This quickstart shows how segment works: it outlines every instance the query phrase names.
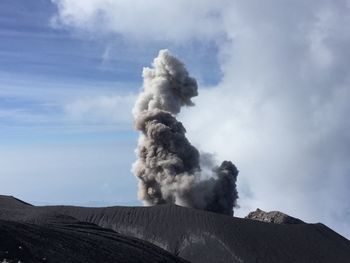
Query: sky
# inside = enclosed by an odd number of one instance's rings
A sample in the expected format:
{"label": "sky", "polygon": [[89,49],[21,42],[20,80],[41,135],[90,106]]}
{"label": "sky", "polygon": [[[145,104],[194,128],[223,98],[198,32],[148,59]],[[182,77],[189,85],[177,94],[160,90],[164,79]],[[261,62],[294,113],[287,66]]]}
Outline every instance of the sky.
{"label": "sky", "polygon": [[1,0],[0,8],[0,193],[14,196],[36,204],[117,205],[142,205],[137,199],[137,182],[129,170],[136,158],[137,132],[133,130],[131,110],[142,85],[142,68],[150,65],[160,49],[166,48],[181,59],[199,83],[199,95],[194,101],[197,106],[184,109],[179,116],[187,130],[188,139],[202,151],[215,153],[218,160],[232,160],[240,171],[238,178],[239,206],[234,215],[243,216],[257,208],[265,210],[279,210],[309,222],[321,222],[345,236],[350,237],[350,118],[350,31],[347,26],[350,22],[350,1],[266,0],[171,1],[113,0]]}

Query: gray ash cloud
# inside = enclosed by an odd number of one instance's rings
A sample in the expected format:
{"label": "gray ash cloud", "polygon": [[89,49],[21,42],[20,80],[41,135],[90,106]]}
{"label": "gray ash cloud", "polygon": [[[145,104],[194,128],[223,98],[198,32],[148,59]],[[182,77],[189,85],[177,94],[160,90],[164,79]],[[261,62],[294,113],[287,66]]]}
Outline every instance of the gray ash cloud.
{"label": "gray ash cloud", "polygon": [[135,128],[141,132],[138,144],[138,159],[133,166],[133,172],[139,180],[139,198],[147,205],[153,205],[169,203],[231,215],[238,199],[236,184],[238,169],[229,161],[224,161],[221,165],[217,166],[211,154],[201,154],[188,140],[185,135],[186,131],[182,123],[177,120],[176,116],[183,106],[193,106],[192,98],[198,95],[198,86],[196,80],[190,76],[183,63],[175,57],[167,50],[161,50],[158,56],[154,59],[152,68],[143,68],[143,90],[140,94],[133,110]]}

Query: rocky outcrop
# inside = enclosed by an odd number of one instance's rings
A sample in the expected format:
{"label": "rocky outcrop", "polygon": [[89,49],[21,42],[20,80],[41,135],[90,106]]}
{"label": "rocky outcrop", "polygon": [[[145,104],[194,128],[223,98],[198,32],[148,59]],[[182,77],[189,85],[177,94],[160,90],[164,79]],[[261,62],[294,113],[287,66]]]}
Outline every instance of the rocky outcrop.
{"label": "rocky outcrop", "polygon": [[281,212],[277,211],[266,212],[258,208],[256,209],[258,210],[249,213],[245,218],[265,222],[279,224],[301,224],[306,223],[301,220],[297,218],[295,218]]}

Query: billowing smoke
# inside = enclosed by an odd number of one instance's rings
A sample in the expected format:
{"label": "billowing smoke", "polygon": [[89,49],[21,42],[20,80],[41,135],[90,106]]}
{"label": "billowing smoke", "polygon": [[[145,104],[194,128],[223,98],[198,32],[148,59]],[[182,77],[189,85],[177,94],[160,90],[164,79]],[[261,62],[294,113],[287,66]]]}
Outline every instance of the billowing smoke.
{"label": "billowing smoke", "polygon": [[191,98],[198,95],[198,88],[196,80],[189,75],[183,63],[170,54],[169,50],[160,50],[158,57],[154,59],[153,68],[143,68],[144,89],[137,99],[133,112],[136,130],[141,131],[138,146],[138,159],[133,167],[134,174],[139,178],[139,198],[147,205],[153,205],[171,203],[226,214],[233,215],[233,208],[236,204],[238,196],[236,188],[236,182],[238,171],[231,162],[225,161],[219,166],[215,165],[215,159],[209,154],[201,154],[187,139],[185,135],[186,131],[182,124],[175,117],[180,111],[182,106],[194,106]]}

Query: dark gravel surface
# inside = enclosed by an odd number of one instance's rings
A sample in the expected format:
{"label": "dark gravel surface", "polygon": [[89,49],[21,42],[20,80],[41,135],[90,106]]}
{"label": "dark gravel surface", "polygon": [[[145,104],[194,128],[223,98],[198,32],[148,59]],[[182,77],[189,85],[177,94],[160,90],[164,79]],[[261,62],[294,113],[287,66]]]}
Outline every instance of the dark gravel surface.
{"label": "dark gravel surface", "polygon": [[49,262],[72,263],[84,262],[85,263],[132,262],[130,263],[142,262],[185,263],[186,261],[177,257],[162,249],[148,242],[120,234],[112,230],[103,228],[91,223],[81,222],[70,216],[63,215],[58,212],[26,205],[22,206],[20,202],[16,204],[16,199],[7,198],[0,197],[0,262],[23,263]]}
{"label": "dark gravel surface", "polygon": [[[10,222],[0,221],[0,252],[4,243],[3,232],[10,229],[13,234],[9,240],[16,240],[19,236],[23,241],[26,237],[26,227],[33,227],[28,237],[35,236],[36,230],[48,234],[47,241],[40,243],[44,252],[51,251],[43,245],[47,243],[53,243],[52,247],[57,248],[60,241],[63,237],[67,238],[65,250],[60,250],[63,256],[75,252],[75,258],[79,254],[85,256],[89,253],[100,253],[101,258],[111,255],[116,258],[113,262],[181,262],[180,258],[196,263],[226,262],[263,263],[350,263],[350,241],[333,231],[323,224],[276,224],[238,218],[171,205],[165,205],[150,207],[123,207],[89,208],[66,206],[56,206],[36,207],[28,206],[13,208],[0,207],[0,219],[12,221]],[[67,262],[112,262],[107,260],[101,261],[64,261]],[[39,247],[24,246],[30,252]],[[154,256],[156,260],[141,255],[147,253]],[[126,259],[126,254],[135,256],[131,260]],[[130,243],[121,242],[122,238]],[[164,251],[172,253],[173,257]],[[109,236],[119,237],[114,239]]]}

